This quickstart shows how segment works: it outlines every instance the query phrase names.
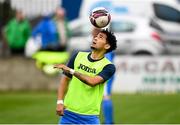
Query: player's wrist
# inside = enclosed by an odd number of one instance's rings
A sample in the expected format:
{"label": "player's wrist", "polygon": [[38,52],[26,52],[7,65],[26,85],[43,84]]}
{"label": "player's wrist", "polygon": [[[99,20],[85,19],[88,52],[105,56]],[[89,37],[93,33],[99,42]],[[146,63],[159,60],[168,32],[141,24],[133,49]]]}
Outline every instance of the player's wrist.
{"label": "player's wrist", "polygon": [[57,100],[57,104],[62,104],[63,105],[64,104],[63,100]]}
{"label": "player's wrist", "polygon": [[71,75],[74,75],[75,71],[74,69],[70,69],[70,71],[69,71]]}

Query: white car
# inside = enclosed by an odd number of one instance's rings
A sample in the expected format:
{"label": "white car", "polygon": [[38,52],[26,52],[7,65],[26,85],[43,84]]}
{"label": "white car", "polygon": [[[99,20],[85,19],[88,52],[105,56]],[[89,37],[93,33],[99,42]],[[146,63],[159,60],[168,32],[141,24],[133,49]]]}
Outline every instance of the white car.
{"label": "white car", "polygon": [[153,20],[153,27],[161,30],[161,38],[163,39],[165,46],[167,55],[168,54],[180,54],[180,3],[178,3],[173,6],[178,6],[177,10],[176,8],[168,5],[158,4],[154,4],[154,11],[156,16]]}
{"label": "white car", "polygon": [[[141,55],[139,54],[148,55],[158,55],[163,53],[164,51],[164,46],[158,33],[158,31],[150,26],[150,19],[138,17],[128,16],[124,17],[120,16],[122,17],[113,17],[109,26],[109,27],[115,34],[117,38],[117,46],[116,53],[119,54],[126,54]],[[69,42],[69,50],[73,51],[74,50],[89,50],[92,38],[91,33],[92,29],[92,25],[90,23],[88,19],[80,19],[80,20],[72,22],[71,24],[72,34],[73,35]]]}

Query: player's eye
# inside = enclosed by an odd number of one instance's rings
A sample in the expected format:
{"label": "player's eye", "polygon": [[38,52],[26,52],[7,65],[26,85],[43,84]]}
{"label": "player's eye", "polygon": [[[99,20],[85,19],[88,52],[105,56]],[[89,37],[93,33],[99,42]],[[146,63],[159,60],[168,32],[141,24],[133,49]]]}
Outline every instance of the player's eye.
{"label": "player's eye", "polygon": [[103,36],[101,35],[99,35],[99,38],[103,39]]}

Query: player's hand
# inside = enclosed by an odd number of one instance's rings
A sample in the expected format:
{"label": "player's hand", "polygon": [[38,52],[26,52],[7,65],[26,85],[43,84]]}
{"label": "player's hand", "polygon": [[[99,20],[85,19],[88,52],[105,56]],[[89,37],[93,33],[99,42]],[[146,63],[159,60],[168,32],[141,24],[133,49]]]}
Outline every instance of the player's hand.
{"label": "player's hand", "polygon": [[69,73],[70,73],[70,68],[63,64],[57,64],[53,66],[55,67],[54,68],[62,69],[64,72]]}
{"label": "player's hand", "polygon": [[57,104],[56,110],[56,114],[60,116],[63,116],[64,114],[64,110],[65,108],[63,104]]}

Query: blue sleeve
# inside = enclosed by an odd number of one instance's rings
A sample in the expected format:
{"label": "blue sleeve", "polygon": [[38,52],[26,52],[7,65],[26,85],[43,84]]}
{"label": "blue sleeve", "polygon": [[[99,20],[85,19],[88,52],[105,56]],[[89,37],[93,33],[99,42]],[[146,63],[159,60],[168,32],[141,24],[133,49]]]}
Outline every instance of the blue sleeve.
{"label": "blue sleeve", "polygon": [[[74,69],[74,62],[76,57],[78,53],[78,52],[74,54],[73,54],[70,59],[68,63],[67,64],[68,67],[72,69]],[[72,78],[72,75],[64,72],[62,73],[64,74],[70,78]]]}
{"label": "blue sleeve", "polygon": [[32,37],[36,37],[39,33],[41,33],[44,28],[44,24],[42,20],[41,22],[37,24],[37,26],[33,29],[32,33]]}
{"label": "blue sleeve", "polygon": [[110,64],[106,65],[103,69],[98,75],[100,76],[106,81],[112,77],[116,70],[115,66],[113,64]]}

